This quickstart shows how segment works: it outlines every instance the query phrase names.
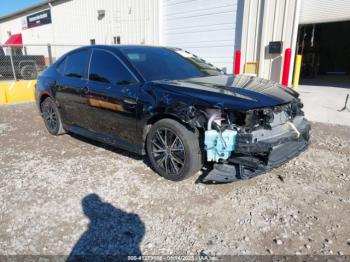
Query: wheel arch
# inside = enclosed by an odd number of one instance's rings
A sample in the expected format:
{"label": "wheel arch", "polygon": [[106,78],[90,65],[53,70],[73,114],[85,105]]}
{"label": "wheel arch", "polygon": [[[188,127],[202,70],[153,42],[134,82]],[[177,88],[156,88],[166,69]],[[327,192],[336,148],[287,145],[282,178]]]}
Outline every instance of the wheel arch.
{"label": "wheel arch", "polygon": [[41,106],[45,99],[49,97],[49,98],[53,99],[49,94],[45,93],[44,93],[40,96],[39,103],[39,109],[41,113],[42,111],[42,110]]}
{"label": "wheel arch", "polygon": [[171,119],[181,124],[191,131],[195,132],[199,131],[195,128],[194,128],[188,123],[184,121],[179,117],[173,114],[166,113],[162,113],[162,114],[153,115],[153,116],[149,118],[143,128],[142,135],[142,141],[145,153],[146,151],[146,142],[147,136],[152,126],[153,125],[159,121],[165,119]]}
{"label": "wheel arch", "polygon": [[[165,178],[174,181],[179,181],[197,173],[203,165],[203,152],[201,149],[197,129],[196,127],[190,128],[188,123],[185,122],[175,116],[169,115],[162,115],[159,117],[153,119],[153,125],[150,125],[150,130],[146,138],[146,151],[152,165],[152,166],[156,172]],[[152,142],[155,135],[159,130],[160,129],[169,129],[175,128],[171,131],[175,136],[179,137],[183,147],[176,149],[184,151],[181,159],[180,166],[174,163],[171,165],[167,159],[172,156],[172,149],[169,148],[169,145],[173,146],[176,140],[174,140],[168,144],[163,142],[164,148],[158,145],[158,148],[166,150],[166,156],[165,160],[161,160],[164,164],[164,166],[158,162],[153,154],[154,154]],[[166,132],[162,134],[158,133],[158,137],[165,135],[161,141],[167,140]],[[175,168],[176,165],[179,168]]]}

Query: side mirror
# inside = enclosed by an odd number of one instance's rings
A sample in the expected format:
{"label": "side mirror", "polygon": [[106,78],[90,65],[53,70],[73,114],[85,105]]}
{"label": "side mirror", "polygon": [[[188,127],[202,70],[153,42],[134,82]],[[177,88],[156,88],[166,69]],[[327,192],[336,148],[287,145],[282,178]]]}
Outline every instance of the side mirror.
{"label": "side mirror", "polygon": [[222,67],[220,70],[224,72],[226,75],[227,71],[227,67]]}

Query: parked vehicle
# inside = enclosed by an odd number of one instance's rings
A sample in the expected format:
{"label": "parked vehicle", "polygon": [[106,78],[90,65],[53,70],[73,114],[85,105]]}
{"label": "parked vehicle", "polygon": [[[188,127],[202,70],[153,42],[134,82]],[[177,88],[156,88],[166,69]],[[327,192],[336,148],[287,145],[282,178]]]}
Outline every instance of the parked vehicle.
{"label": "parked vehicle", "polygon": [[18,78],[29,79],[36,79],[39,73],[45,69],[45,57],[37,55],[23,55],[20,48],[12,48],[12,54],[13,67],[12,66],[11,59],[10,55],[6,55],[2,47],[0,45],[0,74],[4,77],[8,77],[13,78],[13,68],[15,72],[15,73]]}
{"label": "parked vehicle", "polygon": [[271,81],[249,76],[227,75],[217,68],[194,55],[177,48],[149,47],[145,46],[89,46],[72,51],[62,57],[41,74],[36,85],[36,101],[48,130],[53,135],[59,135],[68,131],[86,137],[116,146],[142,155],[147,154],[153,167],[161,176],[174,181],[178,181],[197,173],[205,162],[211,171],[201,178],[202,182],[210,182],[223,183],[253,177],[281,164],[302,152],[308,145],[310,125],[305,118],[302,110],[303,106],[295,91]]}

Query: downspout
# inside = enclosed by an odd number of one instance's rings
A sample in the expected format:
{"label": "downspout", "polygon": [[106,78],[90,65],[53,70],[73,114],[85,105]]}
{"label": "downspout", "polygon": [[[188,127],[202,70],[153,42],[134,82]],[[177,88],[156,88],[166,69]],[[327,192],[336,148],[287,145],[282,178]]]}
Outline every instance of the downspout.
{"label": "downspout", "polygon": [[291,64],[289,74],[288,85],[290,86],[292,82],[293,73],[295,60],[296,52],[295,53],[296,48],[298,31],[300,18],[301,2],[301,0],[296,0],[296,6],[294,16],[294,22],[293,29],[291,46],[292,50]]}
{"label": "downspout", "polygon": [[264,76],[265,70],[264,71],[265,63],[265,49],[266,35],[268,31],[268,25],[267,27],[269,16],[269,5],[270,1],[266,0],[263,0],[262,3],[261,7],[263,7],[263,17],[259,17],[260,21],[262,22],[261,31],[261,35],[259,51],[258,70],[258,76],[264,78],[269,78],[269,76]]}
{"label": "downspout", "polygon": [[164,45],[163,26],[164,26],[163,23],[164,5],[164,0],[159,0],[158,5],[159,5],[158,10],[158,45]]}
{"label": "downspout", "polygon": [[48,43],[48,52],[50,57],[51,55],[50,59],[50,63],[52,63],[53,59],[53,57],[56,57],[56,52],[52,53],[52,44],[56,44],[55,39],[55,31],[54,27],[55,27],[53,12],[53,7],[51,3],[48,3],[50,11],[51,18],[52,34],[52,43]]}
{"label": "downspout", "polygon": [[54,44],[55,42],[55,34],[54,25],[53,16],[52,7],[53,7],[51,3],[48,3],[50,11],[51,16],[52,30],[52,40]]}
{"label": "downspout", "polygon": [[243,13],[242,22],[241,43],[241,47],[240,45],[241,53],[241,61],[239,71],[243,73],[244,73],[244,66],[243,66],[247,60],[247,52],[248,38],[249,18],[250,18],[249,13],[251,3],[250,0],[245,0],[243,6]]}

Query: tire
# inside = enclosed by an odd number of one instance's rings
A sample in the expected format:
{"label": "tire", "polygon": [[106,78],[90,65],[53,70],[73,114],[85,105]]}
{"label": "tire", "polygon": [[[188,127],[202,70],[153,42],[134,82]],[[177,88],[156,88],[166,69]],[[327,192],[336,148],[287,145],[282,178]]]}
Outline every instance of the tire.
{"label": "tire", "polygon": [[62,123],[57,107],[54,102],[50,97],[47,97],[41,104],[41,111],[44,122],[47,129],[49,133],[56,136],[61,135],[66,133],[66,132],[63,127]]}
{"label": "tire", "polygon": [[38,73],[35,66],[33,65],[24,65],[20,70],[20,74],[23,79],[29,80],[33,80],[37,78],[38,74]]}
{"label": "tire", "polygon": [[202,159],[202,152],[200,148],[198,134],[189,130],[183,125],[176,121],[171,119],[162,119],[154,124],[148,133],[146,143],[147,153],[153,168],[159,175],[169,180],[176,181],[181,181],[196,173],[201,169],[203,164]]}

